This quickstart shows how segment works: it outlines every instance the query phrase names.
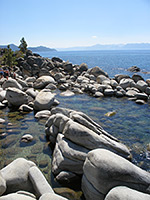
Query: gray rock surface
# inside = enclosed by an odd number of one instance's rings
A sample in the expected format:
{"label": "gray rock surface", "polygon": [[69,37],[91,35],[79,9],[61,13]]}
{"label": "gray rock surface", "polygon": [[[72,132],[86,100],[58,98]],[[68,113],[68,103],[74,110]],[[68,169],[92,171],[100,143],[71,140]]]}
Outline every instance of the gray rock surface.
{"label": "gray rock surface", "polygon": [[49,83],[55,84],[55,79],[54,81],[53,77],[49,76],[42,76],[37,79],[36,80],[33,85],[35,89],[43,89],[46,85],[51,84]]}
{"label": "gray rock surface", "polygon": [[110,190],[108,194],[106,195],[105,200],[150,200],[150,195],[134,190],[124,186],[120,186],[116,187]]}
{"label": "gray rock surface", "polygon": [[29,171],[29,179],[31,180],[32,184],[37,196],[39,197],[44,194],[49,192],[50,193],[54,193],[54,192],[51,187],[48,183],[44,176],[39,169],[35,166],[34,166],[30,168]]}
{"label": "gray rock surface", "polygon": [[51,93],[52,92],[48,89],[45,89],[41,90],[38,94],[35,99],[34,105],[34,109],[37,110],[49,110],[54,106],[59,104],[59,103],[55,98],[55,94]]}
{"label": "gray rock surface", "polygon": [[6,98],[11,105],[19,107],[20,106],[23,104],[27,104],[28,102],[28,95],[24,92],[19,89],[11,87],[7,88],[6,94]]}
{"label": "gray rock surface", "polygon": [[30,168],[31,167],[36,165],[33,162],[25,160],[24,158],[18,158],[8,165],[1,170],[1,173],[6,182],[7,186],[7,190],[6,191],[7,193],[19,191],[17,190],[23,190],[31,192],[33,192],[33,188],[31,183],[28,177],[28,172]]}
{"label": "gray rock surface", "polygon": [[[147,172],[136,166],[127,160],[122,157],[117,155],[110,151],[103,149],[96,149],[89,152],[83,167],[84,175],[86,177],[86,181],[82,180],[82,187],[85,197],[88,195],[85,189],[85,185],[87,185],[87,181],[90,183],[93,188],[90,195],[91,197],[94,190],[95,192],[95,190],[101,194],[105,195],[113,188],[117,186],[126,186],[136,190],[150,194],[150,174]],[[101,197],[100,200],[101,200],[105,198]],[[88,198],[91,199],[93,198]]]}
{"label": "gray rock surface", "polygon": [[3,83],[2,88],[5,89],[9,87],[17,88],[18,89],[22,90],[22,86],[14,79],[10,78],[7,79],[9,80],[7,80]]}

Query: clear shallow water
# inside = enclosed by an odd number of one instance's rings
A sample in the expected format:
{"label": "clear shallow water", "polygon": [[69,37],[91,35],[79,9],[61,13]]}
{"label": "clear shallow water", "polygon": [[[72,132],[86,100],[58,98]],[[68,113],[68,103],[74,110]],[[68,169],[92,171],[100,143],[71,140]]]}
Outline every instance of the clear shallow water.
{"label": "clear shallow water", "polygon": [[[147,145],[150,144],[150,104],[138,105],[131,101],[128,101],[127,98],[106,98],[96,99],[86,94],[73,96],[74,97],[63,97],[59,95],[59,91],[57,91],[56,99],[58,99],[61,107],[69,108],[81,111],[85,113],[98,123],[102,125],[103,128],[111,134],[115,136],[128,146],[132,150],[133,158],[133,162],[137,165],[150,172],[150,156],[148,156]],[[49,146],[49,142],[46,140],[44,128],[45,120],[39,121],[35,120],[33,112],[26,114],[20,113],[15,111],[11,111],[7,108],[0,111],[0,118],[6,119],[6,124],[0,126],[0,169],[16,158],[23,157],[34,161],[39,167],[53,187],[59,186],[54,180],[51,174],[51,160],[52,152]],[[129,52],[119,53],[113,51],[109,52],[105,51],[104,53],[100,52],[51,52],[52,56],[48,53],[43,55],[49,57],[57,56],[65,60],[69,60],[70,62],[80,64],[83,62],[87,63],[89,67],[93,67],[97,65],[101,67],[103,63],[104,69],[108,74],[113,76],[119,72],[121,66],[122,66],[121,74],[127,74],[125,69],[133,65],[139,66],[142,70],[149,71],[150,61],[150,51],[146,51],[142,53],[138,52],[133,52],[129,56]],[[29,144],[24,144],[20,143],[21,136],[27,133],[32,134],[34,138],[33,142]],[[115,111],[117,113],[111,117],[106,117],[105,114],[110,111]],[[6,135],[2,137],[2,133],[6,133]],[[147,78],[150,78],[147,73]],[[122,62],[122,65],[118,64]]]}
{"label": "clear shallow water", "polygon": [[101,67],[103,70],[107,72],[110,77],[114,77],[114,75],[119,74],[127,74],[131,76],[134,74],[127,71],[126,71],[129,67],[134,66],[134,65],[139,67],[143,71],[139,73],[139,74],[143,76],[146,80],[150,78],[150,74],[145,74],[142,72],[150,72],[150,51],[148,50],[143,51],[137,50],[124,51],[126,50],[119,51],[111,50],[109,51],[67,51],[47,52],[38,52],[41,56],[51,58],[55,56],[59,57],[65,61],[69,60],[71,63],[76,64],[86,63],[90,69],[91,68],[97,66]]}

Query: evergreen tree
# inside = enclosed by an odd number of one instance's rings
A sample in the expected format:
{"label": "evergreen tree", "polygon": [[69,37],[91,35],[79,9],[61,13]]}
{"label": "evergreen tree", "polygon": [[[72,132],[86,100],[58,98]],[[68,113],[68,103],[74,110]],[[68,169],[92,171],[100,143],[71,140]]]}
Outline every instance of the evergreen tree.
{"label": "evergreen tree", "polygon": [[8,44],[7,49],[5,49],[5,53],[3,57],[3,60],[4,64],[10,67],[11,67],[16,64],[16,56],[15,58],[14,53],[10,47],[10,44],[9,46]]}
{"label": "evergreen tree", "polygon": [[24,38],[24,37],[20,40],[21,44],[19,46],[21,52],[26,53],[27,49],[27,44]]}

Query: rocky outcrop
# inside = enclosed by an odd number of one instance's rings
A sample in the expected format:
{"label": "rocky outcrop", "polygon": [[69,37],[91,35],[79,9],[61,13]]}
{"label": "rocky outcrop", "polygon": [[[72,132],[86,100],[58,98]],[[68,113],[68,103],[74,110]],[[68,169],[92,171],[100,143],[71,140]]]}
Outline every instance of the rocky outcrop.
{"label": "rocky outcrop", "polygon": [[[105,149],[96,149],[91,151],[90,151],[87,156],[84,164],[83,169],[84,174],[82,180],[82,189],[86,198],[86,199],[90,200],[95,199],[103,200],[104,199],[106,194],[113,188],[117,186],[126,186],[130,188],[134,189],[138,191],[150,194],[150,174],[147,172],[136,166],[127,160],[120,156],[112,152]],[[122,195],[121,193],[120,196]]]}
{"label": "rocky outcrop", "polygon": [[[78,112],[73,110],[62,108],[53,108],[51,111],[51,116],[47,121],[45,130],[47,137],[50,141],[55,146],[53,154],[52,169],[53,173],[57,176],[63,171],[70,172],[79,175],[83,175],[83,165],[87,155],[88,151],[98,148],[103,148],[108,149],[114,152],[127,158],[131,155],[128,149],[124,144],[120,143],[117,139],[106,132],[103,128],[82,112]],[[64,179],[66,178],[66,174],[64,174]],[[63,178],[61,175],[61,181]],[[68,180],[68,175],[67,178]]]}

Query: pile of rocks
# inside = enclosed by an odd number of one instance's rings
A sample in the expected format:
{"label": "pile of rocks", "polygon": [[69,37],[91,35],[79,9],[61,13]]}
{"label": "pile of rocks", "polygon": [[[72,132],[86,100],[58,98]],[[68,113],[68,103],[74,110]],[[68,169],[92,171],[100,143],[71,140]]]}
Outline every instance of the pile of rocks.
{"label": "pile of rocks", "polygon": [[[103,200],[116,199],[116,195],[118,200],[125,199],[130,199],[132,200],[141,198],[146,200],[150,198],[150,174],[131,163],[127,159],[131,158],[130,152],[127,147],[105,131],[102,127],[82,112],[78,112],[73,110],[58,107],[51,110],[51,115],[45,125],[45,129],[46,135],[54,147],[52,165],[52,170],[58,182],[65,183],[69,183],[73,181],[82,179],[82,190],[84,195],[87,200]],[[131,194],[126,192],[131,190]]]}
{"label": "pile of rocks", "polygon": [[[127,97],[131,100],[135,100],[136,103],[143,104],[150,101],[150,81],[149,79],[145,81],[139,74],[133,74],[132,78],[127,75],[117,75],[113,78],[109,78],[108,74],[100,68],[96,66],[89,70],[87,64],[83,63],[80,65],[73,65],[72,63],[66,62],[59,58],[53,57],[52,59],[44,58],[38,55],[31,52],[32,51],[27,51],[26,55],[22,58],[18,58],[18,65],[16,68],[16,79],[10,78],[7,80],[3,78],[0,81],[1,88],[0,89],[0,103],[5,99],[7,99],[10,105],[16,106],[20,106],[23,104],[28,104],[33,105],[29,102],[34,102],[34,109],[37,110],[50,109],[54,106],[60,103],[54,98],[54,94],[51,93],[52,90],[58,89],[62,91],[68,91],[64,94],[69,96],[77,93],[81,94],[85,92],[95,97],[109,97],[113,96],[120,97]],[[20,109],[31,110],[33,109],[28,107],[26,108],[24,107]],[[37,90],[43,90],[39,92]]]}
{"label": "pile of rocks", "polygon": [[35,199],[43,200],[47,200],[51,199],[56,200],[67,200],[67,199],[56,194],[54,192],[51,187],[48,183],[43,175],[36,165],[31,161],[29,161],[23,158],[18,158],[8,165],[2,169],[0,171],[0,200],[37,200]]}

